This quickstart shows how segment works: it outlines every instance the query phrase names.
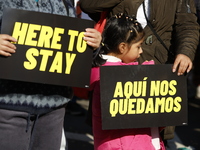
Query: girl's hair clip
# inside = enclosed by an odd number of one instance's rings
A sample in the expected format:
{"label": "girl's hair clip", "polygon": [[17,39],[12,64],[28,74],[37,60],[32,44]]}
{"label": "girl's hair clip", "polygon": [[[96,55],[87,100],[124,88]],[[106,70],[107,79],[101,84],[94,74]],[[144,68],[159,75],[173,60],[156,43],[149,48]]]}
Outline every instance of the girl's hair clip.
{"label": "girl's hair clip", "polygon": [[123,13],[118,13],[116,16],[116,18],[121,18],[123,15]]}

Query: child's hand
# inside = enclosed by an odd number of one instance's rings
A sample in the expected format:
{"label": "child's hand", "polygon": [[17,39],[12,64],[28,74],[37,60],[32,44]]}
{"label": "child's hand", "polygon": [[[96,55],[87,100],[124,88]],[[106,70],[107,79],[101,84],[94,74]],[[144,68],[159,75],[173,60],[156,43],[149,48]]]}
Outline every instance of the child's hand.
{"label": "child's hand", "polygon": [[97,49],[100,45],[102,39],[101,34],[100,32],[95,29],[91,28],[87,28],[85,33],[84,34],[85,38],[84,36],[84,40],[88,43],[87,44],[95,49]]}
{"label": "child's hand", "polygon": [[15,45],[10,42],[17,42],[17,40],[11,36],[6,34],[0,34],[0,55],[7,56],[11,56],[12,53],[15,53],[16,47]]}

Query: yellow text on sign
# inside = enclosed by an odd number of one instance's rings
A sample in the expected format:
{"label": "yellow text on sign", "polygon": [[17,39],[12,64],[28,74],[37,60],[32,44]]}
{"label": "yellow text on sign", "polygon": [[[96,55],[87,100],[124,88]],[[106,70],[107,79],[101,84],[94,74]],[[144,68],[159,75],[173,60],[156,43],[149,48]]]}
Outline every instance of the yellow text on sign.
{"label": "yellow text on sign", "polygon": [[163,97],[159,98],[148,98],[146,101],[144,98],[140,98],[122,99],[115,99],[111,100],[110,104],[110,108],[109,111],[112,117],[114,117],[118,114],[122,115],[131,114],[146,114],[165,113],[178,112],[181,110],[181,106],[182,98],[180,97],[174,97],[176,98],[170,97]]}
{"label": "yellow text on sign", "polygon": [[[62,28],[57,28],[57,26],[54,30],[52,27],[48,26],[43,26],[41,25],[24,23],[16,22],[14,28],[12,36],[18,40],[17,43],[17,44],[30,46],[37,47],[42,47],[50,49],[61,49],[61,45],[62,46],[59,42],[61,41],[61,35],[64,34],[64,29]],[[37,38],[38,40],[35,39]]]}
{"label": "yellow text on sign", "polygon": [[[87,45],[85,41],[83,40],[84,34],[84,32],[79,32],[75,30],[70,30],[68,31],[69,41],[68,52],[63,52],[57,51],[62,48],[61,40],[63,35],[65,31],[63,28],[59,28],[55,27],[54,30],[52,27],[48,26],[33,24],[24,23],[16,22],[14,28],[12,36],[16,38],[17,39],[17,43],[15,44],[31,46],[32,48],[28,49],[26,53],[26,57],[28,61],[25,61],[24,64],[25,69],[29,70],[33,70],[34,69],[39,65],[39,71],[45,71],[61,73],[70,74],[72,66],[75,60],[76,56],[76,54],[72,53],[75,43],[77,40],[76,46],[76,48],[77,52],[82,53],[86,51]],[[41,47],[47,49],[41,49],[39,50],[35,47]],[[40,61],[38,57],[42,57]],[[47,69],[47,66],[51,67]],[[63,66],[67,66],[64,69]],[[76,37],[78,39],[76,40],[75,40]],[[50,61],[50,60],[50,59],[54,61]],[[55,50],[50,50],[53,49]]]}
{"label": "yellow text on sign", "polygon": [[[63,58],[65,58],[65,63],[66,68],[64,68],[64,73],[66,74],[70,74],[71,70],[71,68],[75,59],[76,55],[77,54],[67,53],[59,52],[59,51],[55,53],[51,50],[47,50],[41,49],[40,51],[35,48],[31,48],[27,51],[26,56],[26,58],[29,60],[24,62],[24,66],[27,70],[31,70],[35,69],[38,64],[37,59],[34,57],[41,57],[40,68],[39,66],[39,71],[46,71],[47,69],[47,64],[51,63],[50,64],[50,67],[48,71],[51,72],[63,73]],[[53,61],[52,62],[50,61],[49,63],[49,59],[50,57],[54,57]]]}
{"label": "yellow text on sign", "polygon": [[[128,81],[123,84],[122,82],[117,82],[115,88],[113,95],[113,99],[110,101],[110,105],[109,110],[112,117],[115,117],[117,113],[118,114],[122,115],[129,114],[140,114],[145,113],[143,114],[154,113],[163,113],[178,112],[181,110],[181,106],[182,98],[179,96],[174,96],[177,92],[176,85],[177,87],[177,82],[176,80],[166,81],[168,80],[156,81],[149,81],[149,86],[148,86],[147,77],[143,77],[145,78],[141,81]],[[150,87],[150,89],[147,89],[147,87]],[[146,97],[149,96],[149,98]],[[149,95],[146,94],[148,93]],[[135,98],[130,98],[133,97]]]}

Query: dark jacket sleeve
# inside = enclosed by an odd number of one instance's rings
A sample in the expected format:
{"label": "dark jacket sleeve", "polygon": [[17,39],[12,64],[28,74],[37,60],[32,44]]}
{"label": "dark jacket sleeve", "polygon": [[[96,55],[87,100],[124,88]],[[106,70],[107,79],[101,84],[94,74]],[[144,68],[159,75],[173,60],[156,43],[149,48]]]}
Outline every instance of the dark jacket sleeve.
{"label": "dark jacket sleeve", "polygon": [[87,13],[90,17],[91,18],[96,22],[98,22],[100,18],[101,12],[109,10],[112,10],[112,8],[119,8],[114,6],[116,6],[122,2],[124,0],[79,0],[80,2],[80,6],[83,12]]}
{"label": "dark jacket sleeve", "polygon": [[95,13],[104,11],[111,8],[115,6],[124,0],[80,0],[80,6],[83,12],[88,13]]}
{"label": "dark jacket sleeve", "polygon": [[199,40],[199,24],[197,23],[196,10],[193,0],[184,0],[182,4],[177,6],[177,10],[175,22],[174,27],[175,25],[175,41],[177,44],[175,45],[177,45],[175,49],[177,54],[183,54],[187,55],[192,61],[194,58],[195,54]]}

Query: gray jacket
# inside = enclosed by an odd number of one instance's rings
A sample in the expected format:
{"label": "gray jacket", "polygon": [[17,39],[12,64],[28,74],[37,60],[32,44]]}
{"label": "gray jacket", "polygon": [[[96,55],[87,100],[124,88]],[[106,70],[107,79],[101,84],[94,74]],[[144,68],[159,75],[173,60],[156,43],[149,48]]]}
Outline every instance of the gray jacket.
{"label": "gray jacket", "polygon": [[[46,113],[50,111],[65,105],[72,97],[73,93],[71,87],[42,84],[25,82],[0,79],[0,108],[5,109],[23,111],[33,114],[41,114]],[[21,9],[25,10],[36,11],[66,16],[75,17],[75,13],[74,8],[71,4],[70,0],[66,0],[66,6],[63,1],[57,0],[40,0],[37,2],[34,0],[4,0],[0,2],[0,24],[3,13],[3,9],[7,7],[10,8]],[[0,28],[1,30],[1,25]]]}

